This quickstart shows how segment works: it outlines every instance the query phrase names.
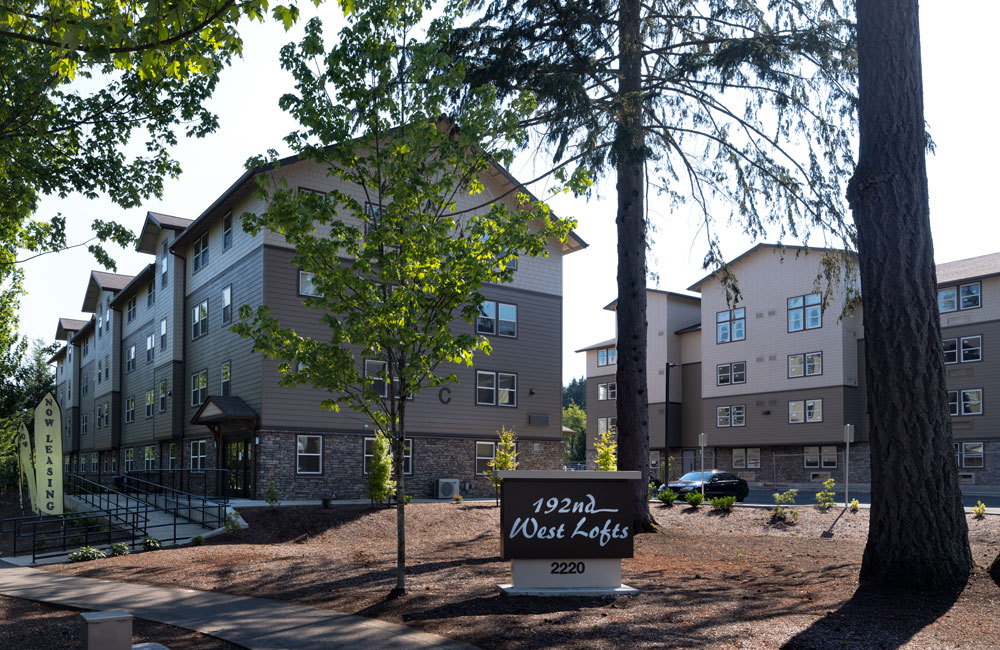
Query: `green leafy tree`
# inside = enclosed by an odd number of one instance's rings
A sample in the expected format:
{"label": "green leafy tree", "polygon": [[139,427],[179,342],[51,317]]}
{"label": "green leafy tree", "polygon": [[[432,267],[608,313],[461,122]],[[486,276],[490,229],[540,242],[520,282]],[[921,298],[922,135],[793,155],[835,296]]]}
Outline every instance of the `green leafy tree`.
{"label": "green leafy tree", "polygon": [[611,431],[607,431],[601,434],[595,442],[596,458],[597,469],[601,471],[617,471],[618,467],[617,450],[617,442],[615,438],[615,433]]}
{"label": "green leafy tree", "polygon": [[573,430],[574,434],[564,434],[564,460],[565,464],[584,462],[586,458],[586,411],[575,403],[571,401],[568,407],[564,407],[562,413],[562,425]]}
{"label": "green leafy tree", "polygon": [[855,54],[849,2],[775,0],[763,8],[754,0],[706,3],[695,0],[570,0],[558,3],[535,0],[478,0],[479,18],[454,38],[453,48],[471,56],[470,82],[496,84],[502,96],[533,90],[541,108],[532,119],[550,146],[555,164],[608,172],[616,179],[618,248],[617,280],[618,385],[617,415],[622,468],[643,473],[634,490],[635,531],[655,529],[646,494],[648,471],[648,406],[646,360],[647,192],[658,192],[664,205],[692,202],[702,214],[707,241],[706,267],[721,267],[730,301],[739,301],[738,286],[727,269],[713,227],[715,219],[738,221],[751,237],[804,236],[811,227],[828,229],[850,245],[854,232],[844,219],[842,181],[850,175]]}
{"label": "green leafy tree", "polygon": [[[330,392],[322,407],[334,410],[347,406],[391,437],[397,491],[404,494],[404,443],[409,399],[425,387],[456,381],[458,365],[471,365],[474,353],[489,353],[489,341],[475,334],[472,324],[480,313],[483,285],[510,282],[513,271],[507,262],[519,256],[541,256],[554,239],[565,240],[573,223],[555,220],[545,206],[519,191],[498,200],[486,200],[480,209],[458,212],[455,197],[482,194],[483,179],[495,163],[510,162],[512,147],[525,143],[519,123],[535,106],[527,95],[498,106],[495,91],[484,85],[452,102],[450,96],[463,82],[462,69],[441,52],[461,4],[446,4],[440,17],[429,22],[422,41],[415,37],[431,1],[366,0],[357,3],[335,46],[326,51],[320,20],[309,21],[303,41],[282,49],[282,65],[294,75],[297,89],[280,100],[303,127],[286,138],[293,149],[323,166],[339,187],[324,196],[293,192],[267,173],[261,176],[260,194],[268,204],[265,213],[244,215],[244,227],[255,233],[266,227],[281,234],[296,250],[291,262],[312,276],[317,295],[304,300],[330,332],[320,340],[307,338],[272,317],[267,307],[242,307],[235,331],[254,340],[254,350],[283,360],[281,385],[305,384]],[[404,498],[397,500],[397,593],[406,592]]]}
{"label": "green leafy tree", "polygon": [[585,378],[573,378],[568,385],[563,388],[563,408],[569,407],[571,403],[575,403],[586,410],[586,382]]}
{"label": "green leafy tree", "polygon": [[395,491],[396,485],[393,479],[393,462],[390,439],[383,431],[378,431],[373,442],[372,454],[368,467],[368,473],[366,479],[366,494],[370,497],[373,508],[378,503],[387,503]]}
{"label": "green leafy tree", "polygon": [[503,479],[499,476],[499,472],[515,470],[518,465],[516,447],[516,435],[513,429],[502,427],[498,434],[498,442],[495,449],[494,459],[489,460],[486,475],[495,487],[496,504],[500,505],[500,489]]}

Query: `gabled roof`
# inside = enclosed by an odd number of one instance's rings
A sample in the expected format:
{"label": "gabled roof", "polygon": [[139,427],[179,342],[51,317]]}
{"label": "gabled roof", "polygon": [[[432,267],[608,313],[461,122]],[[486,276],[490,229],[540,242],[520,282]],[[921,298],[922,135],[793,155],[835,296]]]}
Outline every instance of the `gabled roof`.
{"label": "gabled roof", "polygon": [[145,286],[155,275],[156,264],[152,263],[145,267],[129,281],[111,301],[111,306],[118,306],[125,299],[136,294],[140,288]]}
{"label": "gabled roof", "polygon": [[[732,267],[751,255],[762,249],[780,249],[795,251],[797,255],[800,252],[809,253],[813,251],[823,253],[829,252],[844,253],[849,251],[842,249],[819,247],[815,247],[787,244],[778,244],[760,243],[749,249],[726,264],[727,267]],[[702,284],[716,276],[719,271],[713,271],[686,289],[692,291],[700,292]]]}
{"label": "gabled roof", "polygon": [[165,229],[181,232],[191,225],[192,220],[149,211],[139,236],[136,248],[138,252],[156,255],[155,245],[160,232]]}
{"label": "gabled roof", "polygon": [[946,263],[936,265],[938,285],[954,284],[958,282],[1000,275],[1000,252]]}
{"label": "gabled roof", "polygon": [[577,350],[574,352],[584,352],[590,350],[611,347],[616,345],[616,338],[612,338]]}
{"label": "gabled roof", "polygon": [[55,336],[56,340],[61,340],[66,341],[70,339],[72,335],[84,327],[88,321],[68,318],[60,318],[58,322],[57,331]]}
{"label": "gabled roof", "polygon": [[[694,296],[671,291],[650,288],[646,288],[646,293],[654,293],[685,300],[700,304],[701,299],[700,296]],[[605,310],[614,311],[616,310],[617,298],[604,307]]]}
{"label": "gabled roof", "polygon": [[192,424],[210,425],[232,420],[255,421],[258,417],[257,412],[238,396],[208,396],[205,401],[195,413],[190,422]]}
{"label": "gabled roof", "polygon": [[85,295],[82,311],[90,313],[96,312],[97,304],[102,291],[109,291],[116,293],[122,290],[133,278],[133,276],[97,271],[92,271]]}

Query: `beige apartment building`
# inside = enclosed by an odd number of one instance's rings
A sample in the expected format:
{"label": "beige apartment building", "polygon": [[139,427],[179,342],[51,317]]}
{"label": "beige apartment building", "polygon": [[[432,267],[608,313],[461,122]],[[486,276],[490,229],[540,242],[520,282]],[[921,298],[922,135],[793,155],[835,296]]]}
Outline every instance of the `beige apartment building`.
{"label": "beige apartment building", "polygon": [[[647,289],[650,350],[648,356],[651,468],[658,471],[671,456],[673,474],[700,468],[699,432],[707,433],[706,466],[735,471],[750,481],[768,483],[804,483],[846,478],[844,424],[855,424],[856,434],[850,450],[850,482],[868,483],[869,471],[866,419],[863,312],[860,305],[845,313],[844,287],[822,287],[828,294],[826,305],[817,284],[824,250],[759,244],[729,263],[742,292],[738,304],[728,304],[722,282],[710,274],[687,289],[698,296]],[[1000,415],[989,407],[990,396],[1000,396],[1000,358],[990,358],[988,341],[1000,338],[1000,254],[938,265],[939,301],[956,456],[963,484],[1000,485]],[[592,462],[594,438],[615,423],[615,356],[613,339],[579,350],[587,355],[588,462]],[[651,397],[664,394],[668,364],[670,368],[670,407]]]}

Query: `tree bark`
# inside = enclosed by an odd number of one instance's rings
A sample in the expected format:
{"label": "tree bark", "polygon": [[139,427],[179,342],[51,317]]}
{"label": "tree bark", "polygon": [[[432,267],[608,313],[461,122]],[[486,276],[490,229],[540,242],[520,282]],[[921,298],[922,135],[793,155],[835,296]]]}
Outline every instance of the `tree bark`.
{"label": "tree bark", "polygon": [[620,469],[641,471],[641,479],[635,486],[634,502],[635,506],[634,533],[657,529],[648,507],[648,475],[649,457],[646,355],[646,224],[644,210],[644,166],[646,151],[644,139],[641,64],[640,2],[636,0],[619,0],[621,74],[618,91],[619,117],[614,146],[617,180],[618,207],[616,220],[618,237],[617,366],[617,438]]}
{"label": "tree bark", "polygon": [[953,449],[937,301],[937,284],[929,217],[917,0],[858,0],[859,121],[860,132],[858,164],[847,191],[857,228],[863,302],[872,492],[869,534],[860,573],[862,581],[915,588],[936,588],[964,582],[973,566]]}

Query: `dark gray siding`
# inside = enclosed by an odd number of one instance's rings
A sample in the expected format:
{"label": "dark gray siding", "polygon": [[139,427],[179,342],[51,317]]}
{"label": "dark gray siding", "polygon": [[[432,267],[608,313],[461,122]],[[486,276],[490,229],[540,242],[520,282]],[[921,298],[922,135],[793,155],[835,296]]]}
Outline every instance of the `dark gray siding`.
{"label": "dark gray siding", "polygon": [[[409,435],[452,435],[494,440],[501,426],[513,428],[521,440],[561,440],[561,297],[491,285],[481,292],[488,298],[518,305],[518,338],[491,337],[492,355],[476,354],[473,367],[442,365],[439,373],[456,372],[459,382],[443,387],[423,389],[408,406],[406,426]],[[345,409],[338,413],[319,410],[319,404],[328,394],[302,386],[292,389],[278,387],[278,360],[266,360],[263,365],[263,387],[262,428],[276,430],[363,431],[366,419]],[[298,293],[298,271],[290,262],[292,251],[267,246],[264,250],[265,266],[265,302],[284,326],[293,327],[301,334],[319,338],[328,336],[328,329],[318,321],[317,313],[305,307]],[[517,408],[477,406],[475,402],[475,379],[477,369],[517,373]],[[548,425],[529,424],[529,413],[548,416]],[[463,322],[456,325],[470,331],[472,326]]]}

